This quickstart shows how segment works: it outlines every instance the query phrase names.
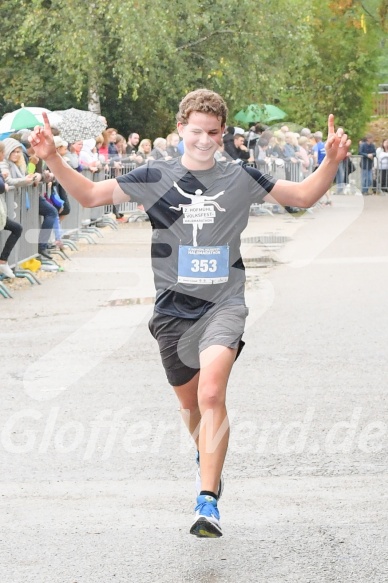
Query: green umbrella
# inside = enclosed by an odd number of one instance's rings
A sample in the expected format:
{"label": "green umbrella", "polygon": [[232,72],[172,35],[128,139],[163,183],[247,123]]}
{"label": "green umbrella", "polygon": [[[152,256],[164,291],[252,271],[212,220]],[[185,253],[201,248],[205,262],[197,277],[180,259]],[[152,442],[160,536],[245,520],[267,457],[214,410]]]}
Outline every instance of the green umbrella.
{"label": "green umbrella", "polygon": [[36,118],[34,114],[30,112],[27,108],[23,108],[14,111],[14,112],[5,114],[0,121],[0,133],[7,132],[15,132],[22,129],[31,129],[38,125],[43,125],[43,123]]}
{"label": "green umbrella", "polygon": [[256,122],[269,123],[275,121],[282,120],[287,117],[287,113],[282,110],[275,105],[267,104],[260,105],[256,104],[251,104],[245,108],[239,111],[233,118],[237,121],[246,124],[251,124]]}

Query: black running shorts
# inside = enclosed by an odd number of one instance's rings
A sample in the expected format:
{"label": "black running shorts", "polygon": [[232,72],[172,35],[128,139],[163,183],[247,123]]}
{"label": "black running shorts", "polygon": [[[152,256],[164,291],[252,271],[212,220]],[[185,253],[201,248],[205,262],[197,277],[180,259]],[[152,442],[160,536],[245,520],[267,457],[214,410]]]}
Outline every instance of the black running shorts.
{"label": "black running shorts", "polygon": [[163,365],[169,382],[173,386],[180,386],[190,381],[200,369],[199,354],[205,349],[215,345],[220,345],[239,350],[236,359],[245,344],[241,339],[243,334],[248,310],[245,305],[239,304],[212,308],[204,316],[197,320],[174,317],[154,312],[149,324],[150,331],[158,343]]}

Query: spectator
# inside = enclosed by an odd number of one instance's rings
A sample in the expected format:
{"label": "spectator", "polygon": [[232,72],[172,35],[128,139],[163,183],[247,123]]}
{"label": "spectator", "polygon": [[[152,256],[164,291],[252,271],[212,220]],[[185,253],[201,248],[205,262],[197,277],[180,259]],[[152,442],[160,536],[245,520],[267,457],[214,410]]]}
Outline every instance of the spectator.
{"label": "spectator", "polygon": [[5,197],[4,195],[9,188],[4,179],[8,176],[8,170],[3,166],[5,151],[5,147],[3,142],[0,142],[0,222],[0,230],[10,231],[10,234],[6,240],[3,248],[0,253],[0,275],[10,278],[14,278],[16,276],[8,264],[8,260],[11,253],[22,233],[22,226],[18,223],[8,217]]}
{"label": "spectator", "polygon": [[65,159],[70,166],[78,171],[82,170],[79,160],[79,155],[82,148],[83,142],[81,141],[77,141],[68,145],[68,150],[66,154],[66,158]]}
{"label": "spectator", "polygon": [[[23,156],[22,147],[21,143],[14,139],[10,138],[4,139],[5,151],[5,155],[9,169],[9,176],[6,180],[7,184],[17,187],[32,186],[36,186],[42,179],[42,174],[26,174],[27,166]],[[58,214],[57,210],[41,195],[39,195],[39,215],[43,217],[43,220],[39,234],[38,245],[38,252],[43,256],[51,259],[47,252],[48,242]]]}
{"label": "spectator", "polygon": [[361,167],[362,195],[369,195],[369,190],[373,184],[373,180],[372,171],[373,167],[374,159],[376,155],[376,149],[373,143],[373,139],[372,135],[368,134],[361,143],[359,150],[359,154],[361,157]]}
{"label": "spectator", "polygon": [[224,145],[222,144],[221,143],[218,147],[218,148],[214,154],[214,157],[216,161],[220,161],[225,162],[227,161],[227,159],[224,154]]}
{"label": "spectator", "polygon": [[142,162],[143,164],[149,159],[152,148],[152,144],[150,139],[144,139],[140,142],[138,150],[138,155],[142,157]]}
{"label": "spectator", "polygon": [[118,151],[116,146],[116,142],[118,131],[114,128],[109,128],[105,131],[108,133],[108,157],[109,161],[114,161],[118,160]]}
{"label": "spectator", "polygon": [[184,143],[182,139],[181,139],[177,147],[180,157],[181,156],[184,154]]}
{"label": "spectator", "polygon": [[284,136],[285,142],[284,150],[284,154],[287,160],[291,161],[292,163],[296,163],[297,159],[296,154],[299,148],[298,145],[297,140],[295,136],[292,132],[286,132]]}
{"label": "spectator", "polygon": [[318,168],[322,162],[326,154],[325,149],[325,145],[322,139],[323,135],[321,131],[314,132],[313,138],[315,143],[312,149],[313,150],[314,170]]}
{"label": "spectator", "polygon": [[[323,135],[321,131],[318,131],[313,134],[313,138],[315,143],[312,149],[313,153],[313,171],[316,171],[317,169],[322,163],[326,155],[325,144],[322,139]],[[330,195],[330,191],[326,191],[326,204],[331,205],[332,203]],[[343,168],[343,161],[339,164],[338,168],[341,166],[341,164]],[[337,177],[338,175],[338,169],[337,170]]]}
{"label": "spectator", "polygon": [[90,171],[94,173],[101,169],[101,165],[96,147],[96,139],[88,139],[82,141],[82,147],[79,154],[79,162],[82,168]]}
{"label": "spectator", "polygon": [[254,150],[257,144],[257,141],[260,136],[262,132],[258,132],[256,129],[257,124],[250,127],[246,135],[246,145],[249,151]]}
{"label": "spectator", "polygon": [[[60,183],[55,180],[55,185],[57,189],[59,197],[63,202],[63,206],[58,212],[60,221],[62,221],[66,216],[70,214],[70,203],[69,198],[66,192]],[[59,136],[54,136],[54,141],[57,151],[62,158],[68,163],[68,142],[64,140]]]}
{"label": "spectator", "polygon": [[223,142],[225,148],[229,142],[233,143],[235,131],[234,126],[227,126],[224,134],[223,135]]}
{"label": "spectator", "polygon": [[302,128],[300,132],[300,137],[305,137],[309,140],[311,139],[312,135],[312,133],[310,129],[306,127],[304,128]]}
{"label": "spectator", "polygon": [[101,133],[101,135],[97,137],[96,144],[98,150],[99,156],[102,163],[108,162],[109,158],[109,154],[108,150],[109,146],[109,134],[106,130]]}
{"label": "spectator", "polygon": [[9,173],[6,182],[9,186],[20,187],[29,186],[37,183],[41,181],[41,175],[36,173],[31,173],[27,174],[27,164],[23,154],[22,144],[14,138],[6,138],[4,141],[4,152]]}
{"label": "spectator", "polygon": [[380,172],[381,180],[380,185],[381,183],[381,189],[383,193],[388,193],[388,139],[386,139],[382,142],[382,146],[377,150],[378,170]]}
{"label": "spectator", "polygon": [[[128,142],[127,142],[124,137],[118,134],[116,140],[116,146],[119,152],[120,160],[122,164],[135,164],[135,166],[140,166],[143,162],[143,158],[137,153],[136,148],[139,142],[139,136],[136,132],[129,135]],[[125,170],[128,171],[129,169]]]}
{"label": "spectator", "polygon": [[140,137],[138,133],[132,132],[134,133],[130,133],[126,146],[126,153],[129,154],[136,154],[138,146],[140,141]]}
{"label": "spectator", "polygon": [[166,145],[166,139],[159,137],[154,140],[153,144],[153,148],[151,152],[149,158],[151,159],[158,160],[160,159],[169,160],[173,159],[167,154]]}
{"label": "spectator", "polygon": [[[108,163],[113,167],[112,170],[113,172],[112,177],[120,174],[122,172],[118,170],[121,168],[120,157],[116,144],[118,132],[115,128],[109,128],[106,130],[108,137]],[[119,212],[117,205],[112,205],[112,211],[115,217],[118,222],[127,222],[127,217],[124,217],[124,214]]]}
{"label": "spectator", "polygon": [[275,141],[271,146],[271,152],[272,156],[273,156],[279,160],[283,160],[284,161],[286,156],[285,155],[284,150],[286,142],[285,141],[284,133],[280,130],[276,130],[273,136]]}
{"label": "spectator", "polygon": [[166,139],[166,148],[167,154],[172,158],[176,158],[181,156],[180,152],[178,151],[178,147],[180,140],[179,135],[175,132],[173,132],[168,135]]}
{"label": "spectator", "polygon": [[22,143],[23,153],[27,166],[27,173],[36,173],[34,172],[42,173],[42,163],[38,157],[36,156],[33,148],[28,140],[18,140]]}
{"label": "spectator", "polygon": [[269,155],[269,142],[266,138],[260,137],[256,143],[256,153],[255,157],[257,166],[262,172],[266,171],[266,166],[269,166],[271,163],[271,159]]}
{"label": "spectator", "polygon": [[305,135],[301,135],[298,140],[299,149],[296,155],[301,161],[301,171],[303,176],[307,176],[310,172],[312,167],[312,158],[309,154],[308,146],[309,140]]}
{"label": "spectator", "polygon": [[243,134],[237,134],[233,136],[233,141],[227,140],[224,144],[224,151],[234,160],[238,162],[248,162],[250,159],[250,154],[248,148],[244,144],[245,139]]}
{"label": "spectator", "polygon": [[127,153],[127,142],[123,136],[119,134],[118,133],[116,137],[116,141],[115,145],[121,160],[126,157]]}

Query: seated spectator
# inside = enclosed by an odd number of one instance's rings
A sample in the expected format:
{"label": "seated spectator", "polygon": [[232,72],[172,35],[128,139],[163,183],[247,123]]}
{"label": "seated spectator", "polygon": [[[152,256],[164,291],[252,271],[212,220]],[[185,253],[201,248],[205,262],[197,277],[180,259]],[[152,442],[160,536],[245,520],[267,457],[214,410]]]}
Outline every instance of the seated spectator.
{"label": "seated spectator", "polygon": [[168,155],[166,149],[166,139],[159,137],[154,140],[153,144],[153,148],[150,154],[149,159],[158,160],[162,159],[167,160],[171,160],[171,156]]}
{"label": "seated spectator", "polygon": [[177,158],[181,155],[178,149],[178,145],[180,141],[179,135],[175,132],[173,132],[168,135],[166,139],[166,150],[168,155],[172,158]]}
{"label": "seated spectator", "polygon": [[10,231],[10,234],[6,240],[3,248],[0,253],[0,275],[10,278],[14,278],[16,276],[8,264],[8,260],[11,253],[22,233],[22,226],[14,220],[10,219],[7,213],[7,209],[5,195],[9,187],[5,183],[4,179],[8,177],[8,170],[2,166],[4,160],[5,150],[4,142],[0,142],[0,163],[1,167],[0,172],[0,223],[0,230]]}
{"label": "seated spectator", "polygon": [[246,162],[250,160],[250,154],[248,148],[244,144],[245,139],[242,134],[237,134],[233,136],[233,141],[227,140],[225,144],[224,140],[224,149],[225,153],[229,155],[232,159],[238,162]]}
{"label": "seated spectator", "polygon": [[[8,165],[9,171],[9,175],[6,179],[7,184],[17,187],[32,186],[36,186],[42,179],[42,174],[26,174],[27,166],[23,156],[22,147],[21,143],[14,139],[10,138],[4,139],[5,155]],[[39,213],[43,218],[43,220],[39,234],[38,247],[38,252],[45,257],[51,258],[47,253],[48,242],[58,213],[56,209],[41,195],[39,195]]]}

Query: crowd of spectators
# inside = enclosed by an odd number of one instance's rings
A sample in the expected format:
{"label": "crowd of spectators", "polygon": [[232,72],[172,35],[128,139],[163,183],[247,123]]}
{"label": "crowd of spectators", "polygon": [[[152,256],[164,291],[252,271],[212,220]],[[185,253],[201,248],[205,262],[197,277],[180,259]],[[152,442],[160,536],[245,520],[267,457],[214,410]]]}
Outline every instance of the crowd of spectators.
{"label": "crowd of spectators", "polygon": [[[29,131],[25,131],[10,136],[0,143],[0,229],[11,232],[0,252],[0,276],[13,278],[14,274],[8,263],[8,259],[22,232],[22,226],[6,213],[5,194],[10,187],[18,188],[46,183],[50,185],[50,197],[43,190],[39,198],[39,214],[42,218],[38,247],[38,253],[44,257],[50,257],[47,252],[49,245],[62,247],[61,222],[71,211],[71,203],[65,191],[48,169],[43,168],[41,161],[37,158],[28,140]],[[287,125],[272,129],[258,122],[247,130],[229,125],[225,131],[222,144],[215,155],[216,159],[223,160],[227,159],[242,164],[252,164],[267,173],[273,173],[276,167],[284,167],[285,179],[301,180],[320,165],[325,155],[325,145],[321,131],[312,132],[308,127],[297,132],[291,131]],[[58,152],[71,167],[78,171],[88,170],[93,173],[104,170],[107,177],[113,177],[153,160],[169,160],[183,154],[183,144],[176,132],[152,140],[142,137],[136,132],[130,133],[127,140],[112,126],[96,138],[68,144],[53,127],[55,144]],[[380,148],[376,148],[370,135],[359,142],[360,163],[362,179],[362,194],[368,194],[373,187],[376,162],[380,176],[380,187],[383,192],[388,192],[388,139],[384,140]],[[342,193],[355,167],[350,157],[340,164],[336,177],[337,193]],[[114,205],[113,210],[117,221],[122,222],[127,220]],[[329,194],[326,203],[331,204]],[[52,243],[52,232],[55,236]]]}

